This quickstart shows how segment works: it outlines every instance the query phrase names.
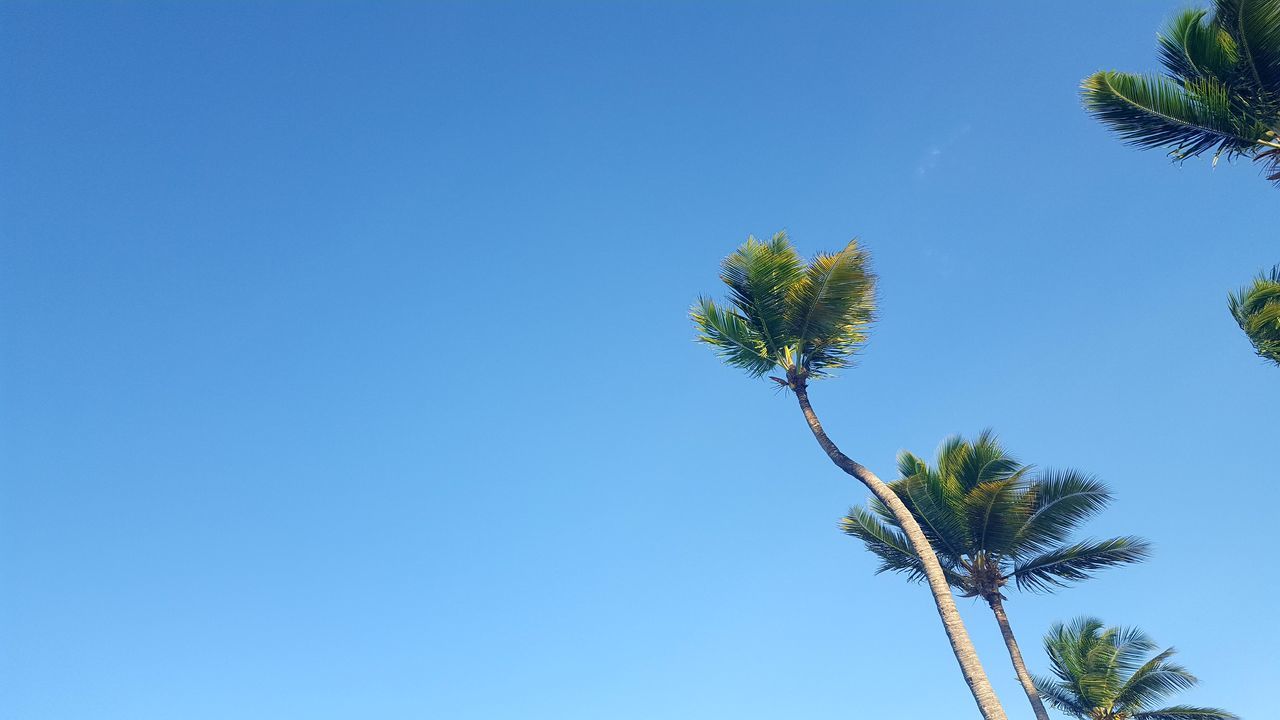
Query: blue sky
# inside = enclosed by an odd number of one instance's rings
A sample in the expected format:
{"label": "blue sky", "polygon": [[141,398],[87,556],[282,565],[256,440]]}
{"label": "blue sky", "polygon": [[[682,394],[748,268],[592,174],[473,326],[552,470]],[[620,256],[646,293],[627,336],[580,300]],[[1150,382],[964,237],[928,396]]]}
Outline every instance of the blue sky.
{"label": "blue sky", "polygon": [[[945,436],[993,427],[1024,461],[1093,471],[1114,486],[1118,501],[1089,532],[1149,536],[1155,559],[1052,596],[1014,596],[1006,605],[1034,671],[1046,667],[1037,639],[1052,621],[1086,613],[1148,629],[1204,680],[1186,699],[1259,718],[1271,711],[1277,672],[1272,543],[1280,372],[1256,359],[1225,310],[1225,294],[1279,259],[1272,189],[1249,164],[1171,163],[1122,146],[1080,111],[1076,84],[1097,68],[1155,69],[1154,32],[1180,6],[1170,2],[971,5],[843,4],[57,4],[0,5],[0,363],[0,716],[25,719],[522,718],[526,720],[831,717],[976,717],[924,588],[884,575],[835,522],[866,493],[826,462],[790,399],[721,365],[693,340],[685,310],[698,293],[717,292],[716,263],[744,238],[786,228],[806,254],[862,237],[881,276],[882,315],[860,367],[812,387],[813,402],[844,449],[887,477],[899,448],[929,454]],[[984,662],[1013,719],[1029,717],[986,606],[961,601]]]}

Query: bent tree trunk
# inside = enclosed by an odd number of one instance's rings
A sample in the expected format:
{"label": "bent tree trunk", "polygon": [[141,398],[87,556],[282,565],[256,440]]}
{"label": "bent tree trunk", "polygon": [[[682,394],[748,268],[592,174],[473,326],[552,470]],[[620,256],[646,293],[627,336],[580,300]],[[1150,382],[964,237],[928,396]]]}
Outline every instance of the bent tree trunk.
{"label": "bent tree trunk", "polygon": [[805,378],[797,378],[791,383],[802,411],[814,436],[835,465],[862,483],[882,502],[890,509],[922,563],[937,610],[965,680],[976,702],[984,720],[1006,720],[1006,716],[982,666],[956,607],[952,593],[935,553],[914,517],[889,486],[868,469],[845,455],[828,437],[809,402]]}
{"label": "bent tree trunk", "polygon": [[1022,685],[1031,704],[1037,720],[1049,720],[1049,716],[1024,663],[1019,647],[1012,631],[1000,597],[996,595],[988,598],[988,602],[996,618],[1013,664],[1018,680]]}

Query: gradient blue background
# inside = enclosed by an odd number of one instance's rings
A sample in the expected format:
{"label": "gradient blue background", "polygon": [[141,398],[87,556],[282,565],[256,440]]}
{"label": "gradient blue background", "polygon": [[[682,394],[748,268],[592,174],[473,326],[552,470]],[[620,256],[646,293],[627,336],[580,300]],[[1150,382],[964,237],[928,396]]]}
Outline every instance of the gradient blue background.
{"label": "gradient blue background", "polygon": [[[1155,70],[1154,32],[1180,3],[854,4],[110,4],[5,3],[0,9],[0,214],[3,385],[0,400],[0,716],[17,720],[293,718],[575,719],[976,718],[924,588],[884,575],[835,522],[866,494],[822,457],[789,398],[722,366],[693,341],[685,310],[698,292],[717,292],[716,263],[744,238],[786,228],[806,254],[862,236],[882,277],[882,318],[860,367],[813,389],[814,403],[846,450],[888,477],[900,447],[929,454],[946,435],[993,427],[1025,461],[1090,470],[1114,485],[1119,501],[1090,531],[1148,535],[1159,548],[1153,561],[1048,597],[1014,596],[1007,607],[1035,671],[1046,667],[1037,639],[1052,621],[1086,613],[1141,626],[1178,649],[1204,684],[1182,698],[1261,719],[1273,712],[1280,632],[1274,617],[1279,371],[1256,358],[1225,310],[1225,294],[1280,258],[1273,189],[1250,164],[1185,163],[1125,148],[1081,111],[1075,88],[1094,69]],[[1030,718],[986,606],[961,603],[1011,718]]]}

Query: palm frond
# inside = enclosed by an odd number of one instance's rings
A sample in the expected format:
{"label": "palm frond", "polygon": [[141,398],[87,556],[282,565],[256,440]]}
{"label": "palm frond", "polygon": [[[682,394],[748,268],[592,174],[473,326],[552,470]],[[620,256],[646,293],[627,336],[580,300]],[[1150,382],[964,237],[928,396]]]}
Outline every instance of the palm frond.
{"label": "palm frond", "polygon": [[962,497],[948,491],[947,478],[933,472],[926,472],[893,482],[889,485],[911,512],[937,552],[957,559],[964,556],[971,545],[971,537],[962,512]]}
{"label": "palm frond", "polygon": [[803,276],[791,286],[789,301],[789,334],[795,338],[801,350],[801,364],[814,376],[823,375],[828,370],[847,366],[849,359],[866,340],[866,328],[873,320],[875,305],[875,276],[870,272],[868,257],[853,239],[841,251],[831,254],[819,254],[809,264]]}
{"label": "palm frond", "polygon": [[1101,645],[1105,627],[1100,619],[1088,617],[1074,619],[1070,624],[1055,623],[1044,638],[1044,647],[1050,661],[1050,668],[1063,692],[1068,694],[1078,706],[1090,709],[1109,702],[1109,697],[1098,686],[1097,680],[1102,671],[1090,659]]}
{"label": "palm frond", "polygon": [[781,358],[793,341],[788,324],[788,295],[792,286],[804,277],[804,263],[784,233],[779,233],[766,243],[751,237],[722,263],[721,279],[730,288],[730,298],[740,314],[758,335],[769,357]]}
{"label": "palm frond", "polygon": [[717,306],[713,300],[702,297],[689,313],[699,332],[697,341],[713,346],[723,361],[730,365],[744,369],[754,377],[759,377],[773,369],[776,365],[758,331],[738,312]]}
{"label": "palm frond", "polygon": [[1023,526],[1029,509],[1023,484],[1015,476],[981,483],[964,496],[964,513],[975,550],[981,548],[984,554],[999,557],[1010,553],[1014,546],[1019,531]]}
{"label": "palm frond", "polygon": [[927,469],[927,464],[920,458],[907,450],[901,450],[897,456],[897,463],[899,476],[903,478],[910,477]]}
{"label": "palm frond", "polygon": [[[1122,673],[1128,675],[1137,671],[1143,664],[1143,658],[1157,647],[1156,643],[1149,635],[1139,628],[1130,626],[1109,628],[1102,635],[1105,644],[1114,649],[1109,664],[1117,674]],[[1123,685],[1117,685],[1117,695]]]}
{"label": "palm frond", "polygon": [[968,454],[972,451],[971,444],[959,435],[953,435],[946,438],[941,444],[936,452],[936,471],[940,476],[955,478],[959,475],[967,458]]}
{"label": "palm frond", "polygon": [[1012,574],[1019,588],[1039,592],[1044,592],[1090,578],[1098,570],[1143,560],[1150,555],[1150,544],[1138,537],[1119,537],[1101,541],[1086,541],[1055,549],[1016,563]]}
{"label": "palm frond", "polygon": [[925,576],[923,566],[919,558],[910,547],[909,542],[899,529],[882,521],[873,513],[863,508],[857,507],[851,509],[841,523],[841,528],[844,533],[862,541],[870,551],[881,560],[876,574],[886,572],[901,572],[906,574],[911,581],[922,581]]}
{"label": "palm frond", "polygon": [[1276,265],[1269,273],[1262,273],[1249,285],[1230,295],[1228,299],[1229,310],[1254,347],[1258,355],[1280,366],[1280,265]]}
{"label": "palm frond", "polygon": [[1060,711],[1078,718],[1088,718],[1091,709],[1083,704],[1068,685],[1038,675],[1032,677],[1033,683],[1041,698]]}
{"label": "palm frond", "polygon": [[1030,488],[1032,509],[1018,533],[1014,550],[1018,557],[1031,553],[1038,553],[1065,541],[1076,528],[1105,508],[1112,498],[1110,492],[1104,484],[1093,476],[1068,469],[1041,471]]}
{"label": "palm frond", "polygon": [[[1003,480],[1012,476],[1024,467],[1001,446],[994,432],[985,428],[973,441],[965,444],[965,451],[954,463],[956,476],[963,488],[968,492],[983,483]],[[944,464],[940,458],[939,465]]]}
{"label": "palm frond", "polygon": [[1149,706],[1159,699],[1194,686],[1198,681],[1187,669],[1169,661],[1175,652],[1173,648],[1168,648],[1155,656],[1134,671],[1121,688],[1115,700],[1116,706],[1136,710],[1140,710]]}
{"label": "palm frond", "polygon": [[1231,157],[1256,151],[1258,141],[1266,137],[1269,127],[1233,106],[1233,99],[1226,87],[1216,80],[1191,80],[1182,85],[1162,77],[1148,77],[1104,70],[1087,78],[1082,87],[1085,108],[1130,144],[1143,148],[1165,147],[1177,158],[1193,157],[1209,150]]}
{"label": "palm frond", "polygon": [[1238,55],[1235,43],[1230,34],[1215,23],[1208,20],[1208,12],[1202,9],[1184,10],[1158,36],[1159,55],[1161,60],[1175,81],[1194,79],[1211,79],[1229,85],[1237,72]]}
{"label": "palm frond", "polygon": [[1280,94],[1280,0],[1215,0],[1214,22],[1230,34],[1238,50],[1239,59],[1245,70],[1242,74],[1259,92],[1273,95]]}
{"label": "palm frond", "polygon": [[1240,720],[1239,716],[1221,709],[1186,705],[1178,705],[1155,710],[1139,712],[1129,716],[1135,720]]}

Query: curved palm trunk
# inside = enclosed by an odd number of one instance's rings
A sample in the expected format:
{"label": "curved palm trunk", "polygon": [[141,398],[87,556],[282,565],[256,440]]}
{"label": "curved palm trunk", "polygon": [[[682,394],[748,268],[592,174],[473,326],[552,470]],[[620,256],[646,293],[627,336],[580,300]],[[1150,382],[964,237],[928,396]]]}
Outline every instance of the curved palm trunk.
{"label": "curved palm trunk", "polygon": [[889,507],[922,563],[932,595],[954,654],[960,666],[965,680],[985,720],[1006,720],[1006,716],[991,686],[958,612],[947,580],[932,548],[914,517],[889,486],[868,469],[842,453],[826,434],[809,402],[805,380],[801,378],[791,383],[802,411],[814,436],[835,465],[864,484],[879,500]]}
{"label": "curved palm trunk", "polygon": [[1000,597],[996,595],[987,599],[996,618],[1006,645],[1018,679],[1022,685],[1031,704],[1037,720],[1049,720],[1049,716],[1024,663],[1020,650],[1011,628]]}

